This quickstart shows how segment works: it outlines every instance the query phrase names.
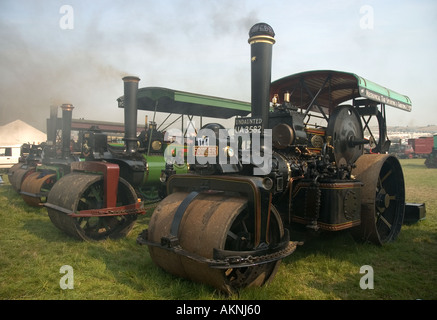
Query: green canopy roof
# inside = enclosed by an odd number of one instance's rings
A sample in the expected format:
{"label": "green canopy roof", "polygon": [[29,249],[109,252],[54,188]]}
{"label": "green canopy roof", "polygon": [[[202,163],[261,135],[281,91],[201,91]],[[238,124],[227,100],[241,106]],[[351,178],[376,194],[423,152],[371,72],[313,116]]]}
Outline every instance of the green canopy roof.
{"label": "green canopy roof", "polygon": [[314,103],[320,106],[329,108],[331,110],[343,102],[360,97],[366,98],[376,102],[392,106],[407,111],[411,111],[412,107],[411,101],[408,97],[368,80],[353,73],[329,70],[317,70],[294,74],[275,81],[271,84],[270,95],[272,99],[276,93],[281,102],[285,92],[291,93],[291,103],[296,106],[305,109],[309,106],[320,89]]}
{"label": "green canopy roof", "polygon": [[[226,119],[235,116],[247,116],[251,111],[250,103],[246,102],[223,98],[204,95],[180,91],[159,87],[145,87],[139,89],[137,97],[139,110],[144,110],[161,112],[179,114],[200,116]],[[124,108],[123,104],[124,96],[117,99],[120,108]]]}

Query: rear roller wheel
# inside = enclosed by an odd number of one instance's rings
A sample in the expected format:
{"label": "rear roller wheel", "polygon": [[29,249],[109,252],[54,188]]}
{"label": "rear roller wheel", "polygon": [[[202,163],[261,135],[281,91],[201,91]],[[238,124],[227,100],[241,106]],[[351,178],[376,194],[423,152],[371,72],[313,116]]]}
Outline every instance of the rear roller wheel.
{"label": "rear roller wheel", "polygon": [[[77,213],[82,210],[99,209],[104,207],[104,199],[103,176],[99,175],[85,174],[73,172],[60,179],[53,187],[49,193],[47,203]],[[107,238],[120,238],[126,236],[133,226],[137,218],[136,214],[105,217],[73,217],[69,215],[61,210],[57,210],[52,207],[48,206],[48,214],[53,224],[61,230],[72,236],[82,240],[101,240]],[[135,191],[127,181],[120,177],[119,179],[117,197],[117,206],[121,206],[135,203],[137,199]]]}
{"label": "rear roller wheel", "polygon": [[352,230],[354,235],[358,240],[370,241],[380,245],[395,240],[400,231],[403,222],[405,205],[405,191],[403,174],[401,166],[397,158],[384,154],[367,154],[360,157],[356,162],[356,168],[351,172],[356,178],[364,183],[362,191],[361,220],[361,225]]}
{"label": "rear roller wheel", "polygon": [[[181,220],[178,233],[180,247],[191,254],[210,259],[213,259],[213,248],[237,251],[249,251],[255,249],[254,218],[247,210],[247,200],[243,198],[226,196],[222,194],[200,194],[188,206]],[[280,263],[280,260],[246,267],[223,269],[211,268],[207,263],[155,246],[149,246],[149,251],[153,261],[159,266],[168,272],[194,281],[210,285],[228,293],[238,289],[253,286],[260,286],[270,281],[274,276]],[[164,199],[155,210],[150,220],[148,232],[148,239],[153,242],[160,243],[162,237],[168,236],[176,210],[187,195],[187,193],[173,193]],[[272,206],[270,224],[268,236],[270,243],[279,243],[284,233],[282,222],[276,209]]]}

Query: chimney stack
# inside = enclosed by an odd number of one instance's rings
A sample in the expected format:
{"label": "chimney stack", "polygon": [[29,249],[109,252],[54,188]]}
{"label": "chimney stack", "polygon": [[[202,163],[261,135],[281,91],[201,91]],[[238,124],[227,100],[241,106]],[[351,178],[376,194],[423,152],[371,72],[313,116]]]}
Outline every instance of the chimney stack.
{"label": "chimney stack", "polygon": [[135,153],[137,150],[137,143],[138,139],[136,135],[137,131],[137,98],[138,86],[140,79],[134,76],[127,76],[122,79],[124,82],[124,112],[125,130],[125,134],[123,140],[125,141],[126,153],[129,154]]}
{"label": "chimney stack", "polygon": [[70,157],[71,153],[70,147],[71,133],[72,115],[72,111],[74,108],[72,104],[62,104],[61,108],[62,110],[62,157],[63,159],[67,159]]}
{"label": "chimney stack", "polygon": [[58,107],[52,105],[50,108],[50,117],[47,121],[47,144],[53,147],[56,143],[57,123],[57,121]]}
{"label": "chimney stack", "polygon": [[262,118],[263,124],[263,129],[268,127],[269,100],[271,77],[272,53],[272,47],[275,42],[274,38],[275,34],[271,26],[265,23],[257,23],[249,30],[249,39],[248,41],[251,46],[251,105],[252,117]]}

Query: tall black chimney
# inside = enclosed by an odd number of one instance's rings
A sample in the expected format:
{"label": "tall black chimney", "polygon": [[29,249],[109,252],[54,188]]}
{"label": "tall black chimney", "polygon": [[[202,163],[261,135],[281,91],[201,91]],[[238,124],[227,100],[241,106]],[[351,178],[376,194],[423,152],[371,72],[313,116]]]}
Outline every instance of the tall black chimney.
{"label": "tall black chimney", "polygon": [[53,147],[56,143],[57,122],[58,107],[52,105],[50,108],[50,117],[47,121],[47,144]]}
{"label": "tall black chimney", "polygon": [[251,46],[251,95],[252,117],[262,118],[263,122],[263,128],[268,128],[269,95],[271,79],[272,47],[275,42],[274,38],[275,34],[271,26],[265,23],[257,23],[249,30],[249,39],[248,41]]}
{"label": "tall black chimney", "polygon": [[139,78],[134,76],[127,76],[122,79],[124,82],[124,112],[125,130],[125,134],[123,140],[125,141],[126,151],[127,154],[131,154],[137,152],[137,143],[138,139],[136,135],[137,127],[137,97]]}
{"label": "tall black chimney", "polygon": [[72,104],[62,104],[61,108],[62,110],[62,157],[63,159],[67,159],[70,157],[71,153],[70,146],[71,134],[72,112],[73,108],[74,108]]}

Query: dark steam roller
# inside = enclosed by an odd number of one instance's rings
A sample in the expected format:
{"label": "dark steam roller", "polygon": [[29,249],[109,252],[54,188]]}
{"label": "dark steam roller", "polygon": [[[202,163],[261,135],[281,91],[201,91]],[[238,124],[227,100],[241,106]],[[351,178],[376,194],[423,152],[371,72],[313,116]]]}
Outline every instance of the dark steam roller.
{"label": "dark steam roller", "polygon": [[[240,197],[230,197],[221,194],[201,194],[188,206],[180,223],[178,234],[179,244],[182,249],[191,254],[188,256],[154,246],[149,246],[149,251],[153,261],[159,266],[168,272],[197,282],[208,284],[222,291],[230,293],[237,289],[253,286],[260,286],[268,282],[274,277],[280,262],[276,261],[239,268],[229,268],[225,269],[211,268],[208,264],[191,258],[190,256],[198,256],[208,259],[213,259],[213,249],[241,251],[255,250],[254,220],[247,211],[247,199]],[[187,197],[187,193],[178,192],[172,194],[163,200],[154,211],[149,224],[148,239],[153,242],[161,243],[161,238],[169,234],[176,211],[183,200]],[[280,218],[273,206],[269,230],[269,240],[273,243],[279,242],[284,233]]]}
{"label": "dark steam roller", "polygon": [[[65,176],[56,183],[51,190],[48,197],[47,204],[48,213],[51,220],[54,225],[61,230],[72,236],[82,240],[99,240],[107,238],[120,238],[126,236],[133,226],[137,218],[137,215],[99,216],[73,216],[82,210],[99,209],[104,206],[104,199],[103,176],[74,172]],[[134,190],[127,181],[120,177],[118,183],[117,202],[117,206],[121,206],[131,204],[137,202],[137,197]]]}

